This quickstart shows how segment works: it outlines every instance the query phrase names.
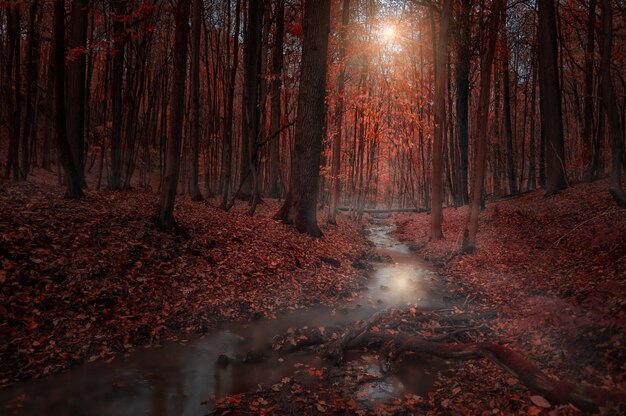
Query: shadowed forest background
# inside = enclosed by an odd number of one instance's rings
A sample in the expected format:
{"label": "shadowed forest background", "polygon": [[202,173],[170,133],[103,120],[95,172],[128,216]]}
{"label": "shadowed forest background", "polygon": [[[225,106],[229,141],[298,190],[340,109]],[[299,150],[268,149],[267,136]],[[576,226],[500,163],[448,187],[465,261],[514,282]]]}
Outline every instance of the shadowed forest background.
{"label": "shadowed forest background", "polygon": [[[234,382],[192,385],[203,392],[175,404],[153,400],[119,411],[93,407],[94,414],[195,414],[201,401],[205,412],[394,414],[400,412],[523,414],[598,412],[619,415],[626,405],[626,198],[622,176],[626,171],[626,4],[610,0],[67,0],[16,0],[0,2],[0,333],[0,403],[13,414],[86,411],[67,397],[81,397],[77,391],[50,392],[58,372],[69,378],[91,371],[105,381],[88,389],[118,388],[116,376],[142,354],[135,348],[209,334],[209,345],[222,345],[221,326],[245,323],[230,332],[249,340],[274,317],[276,336],[210,355],[211,371],[228,371]],[[241,384],[247,372],[260,375],[255,359],[276,364],[258,386]],[[308,353],[292,375],[272,354],[290,354]],[[368,351],[363,362],[343,359],[348,350]],[[113,371],[78,365],[115,361]],[[403,360],[419,362],[404,379]],[[429,368],[422,357],[435,355],[442,361]],[[332,360],[323,367],[310,354]],[[483,358],[480,365],[455,362]]]}

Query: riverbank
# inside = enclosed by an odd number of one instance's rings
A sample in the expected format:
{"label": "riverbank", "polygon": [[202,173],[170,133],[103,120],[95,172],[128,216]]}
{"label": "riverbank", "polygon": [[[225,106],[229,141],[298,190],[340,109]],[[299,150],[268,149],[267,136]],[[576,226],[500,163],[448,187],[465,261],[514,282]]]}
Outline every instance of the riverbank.
{"label": "riverbank", "polygon": [[[430,216],[426,214],[396,215],[393,220],[399,225],[398,237],[412,246],[415,252],[439,265],[445,280],[465,296],[464,307],[470,314],[490,314],[491,318],[482,322],[492,333],[477,340],[497,342],[518,351],[537,364],[550,375],[616,390],[626,390],[626,215],[616,207],[607,190],[606,180],[594,183],[577,185],[551,197],[544,197],[542,191],[536,191],[507,200],[488,204],[481,216],[476,253],[463,255],[459,253],[460,238],[467,216],[466,208],[444,210],[443,240],[429,243]],[[557,410],[558,414],[568,414],[575,411],[569,406],[543,408],[530,400],[531,394],[508,374],[485,362],[461,364],[440,380],[442,387],[432,393],[437,402],[446,404],[439,410],[449,412],[467,409],[476,412],[498,409],[505,412],[537,414],[543,411]]]}
{"label": "riverbank", "polygon": [[321,225],[325,238],[315,240],[297,233],[294,229],[271,220],[271,215],[278,209],[279,201],[264,201],[255,217],[244,215],[248,204],[242,203],[226,213],[203,202],[193,202],[185,197],[178,197],[175,215],[184,231],[177,234],[158,233],[147,221],[158,201],[155,193],[137,190],[116,192],[87,190],[87,199],[76,201],[63,200],[63,188],[36,177],[25,183],[4,183],[0,195],[0,363],[0,386],[60,371],[87,361],[112,360],[119,352],[129,352],[137,347],[183,338],[188,334],[205,333],[220,323],[271,317],[282,311],[303,309],[315,304],[332,305],[353,297],[364,284],[364,256],[369,247],[358,225],[339,216],[339,227]]}

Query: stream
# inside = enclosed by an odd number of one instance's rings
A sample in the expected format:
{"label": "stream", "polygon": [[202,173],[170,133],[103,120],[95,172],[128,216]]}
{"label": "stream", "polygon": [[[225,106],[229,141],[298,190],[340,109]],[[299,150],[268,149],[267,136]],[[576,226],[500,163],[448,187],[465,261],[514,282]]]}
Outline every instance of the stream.
{"label": "stream", "polygon": [[[296,312],[289,312],[277,318],[223,325],[213,332],[201,337],[190,336],[188,342],[165,342],[160,347],[138,348],[127,356],[120,355],[110,363],[99,361],[88,363],[65,372],[19,383],[0,391],[0,414],[29,415],[204,415],[211,409],[204,403],[211,396],[219,397],[268,387],[294,372],[294,364],[301,363],[316,367],[330,365],[310,352],[301,352],[284,356],[281,362],[271,359],[266,362],[220,366],[215,363],[221,354],[233,357],[238,354],[267,346],[275,335],[284,334],[289,328],[343,325],[366,318],[381,309],[410,303],[422,308],[445,308],[443,297],[438,293],[434,273],[403,244],[393,237],[395,226],[387,220],[371,219],[367,228],[369,240],[375,245],[377,255],[391,260],[375,264],[366,288],[355,299],[338,308],[318,307]],[[362,385],[361,401],[380,402],[409,393],[424,394],[430,390],[441,364],[431,359],[423,362],[413,361],[382,381],[377,381]],[[375,361],[364,356],[353,358],[365,361],[363,365],[370,374],[379,371]]]}

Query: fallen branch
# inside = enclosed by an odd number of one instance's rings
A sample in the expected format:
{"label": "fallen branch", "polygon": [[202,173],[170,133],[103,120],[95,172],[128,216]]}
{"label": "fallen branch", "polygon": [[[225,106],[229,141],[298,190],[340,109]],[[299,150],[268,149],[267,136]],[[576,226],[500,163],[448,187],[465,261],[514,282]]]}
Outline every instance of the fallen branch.
{"label": "fallen branch", "polygon": [[[389,319],[396,311],[384,310],[373,315],[367,320],[358,322],[350,328],[342,331],[338,328],[308,328],[295,331],[281,338],[273,347],[280,354],[290,353],[315,346],[322,355],[338,364],[342,363],[344,352],[351,350],[377,350],[381,360],[381,368],[387,368],[385,362],[392,362],[405,358],[412,353],[428,354],[445,359],[467,360],[476,359],[487,359],[518,378],[528,389],[541,395],[557,405],[570,403],[584,411],[597,411],[599,407],[615,404],[621,408],[626,408],[626,391],[612,390],[569,381],[561,381],[547,375],[536,365],[514,350],[492,342],[474,343],[461,343],[441,342],[461,333],[482,329],[485,326],[462,327],[436,337],[424,338],[397,331],[389,331],[390,328],[397,328],[402,324],[407,323],[405,319]],[[423,312],[416,316],[416,321],[423,321]],[[235,361],[247,361],[251,358],[247,356]],[[258,358],[260,354],[254,352],[251,357]],[[444,318],[430,316],[436,320]]]}

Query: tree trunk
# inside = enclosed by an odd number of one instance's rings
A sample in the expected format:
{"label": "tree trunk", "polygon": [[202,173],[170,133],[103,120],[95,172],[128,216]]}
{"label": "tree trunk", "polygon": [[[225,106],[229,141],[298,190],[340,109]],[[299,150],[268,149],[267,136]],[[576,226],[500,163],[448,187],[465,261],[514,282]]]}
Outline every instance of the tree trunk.
{"label": "tree trunk", "polygon": [[113,5],[114,12],[113,19],[114,52],[111,89],[112,87],[112,112],[113,118],[112,123],[111,146],[111,163],[110,170],[109,189],[118,190],[122,188],[121,177],[122,155],[122,124],[123,106],[122,93],[124,69],[124,61],[126,38],[124,18],[126,13],[126,5],[128,0],[114,0]]}
{"label": "tree trunk", "polygon": [[593,75],[594,67],[595,40],[596,0],[589,0],[589,12],[587,24],[587,42],[585,58],[584,111],[584,122],[582,135],[584,150],[584,179],[588,181],[592,181],[594,177],[593,164],[594,139],[593,134],[593,87],[594,79]]}
{"label": "tree trunk", "polygon": [[502,25],[502,43],[503,53],[502,68],[503,76],[502,80],[503,86],[503,109],[505,133],[507,154],[507,173],[509,189],[509,194],[516,194],[515,166],[513,148],[513,134],[511,118],[511,108],[509,62],[509,50],[506,23],[506,6],[503,10]]}
{"label": "tree trunk", "polygon": [[39,0],[33,0],[30,5],[29,10],[28,36],[27,51],[27,75],[26,102],[23,133],[21,145],[20,180],[26,180],[30,166],[30,142],[34,143],[36,136],[36,114],[37,110],[36,106],[38,91],[40,51],[40,35],[37,27],[40,15],[39,12]]}
{"label": "tree trunk", "polygon": [[462,250],[465,252],[470,252],[476,249],[476,237],[478,229],[478,221],[484,184],[485,168],[487,145],[487,138],[492,67],[498,31],[500,24],[501,11],[504,7],[504,0],[495,0],[491,12],[489,29],[487,41],[483,55],[480,86],[480,92],[477,125],[478,130],[477,147],[475,161],[475,171],[473,177],[472,192],[469,213],[467,223],[463,235]]}
{"label": "tree trunk", "polygon": [[471,39],[470,24],[471,0],[462,0],[462,8],[460,18],[460,28],[458,44],[457,57],[458,61],[456,67],[456,102],[457,124],[457,133],[459,144],[461,160],[461,188],[459,191],[463,200],[463,204],[469,203],[468,184],[468,146],[469,132],[468,127],[469,97],[470,86],[469,77],[471,54],[470,47]]}
{"label": "tree trunk", "polygon": [[85,147],[85,113],[86,45],[88,18],[88,0],[72,0],[71,13],[71,23],[68,47],[70,52],[68,67],[68,83],[67,94],[68,98],[67,113],[67,133],[73,160],[79,175],[81,186],[86,186],[84,173],[85,165],[84,161]]}
{"label": "tree trunk", "polygon": [[191,54],[191,83],[192,105],[192,120],[191,143],[192,170],[191,175],[191,187],[190,191],[192,200],[197,201],[202,200],[198,182],[199,176],[200,135],[200,62],[200,48],[201,22],[203,11],[203,0],[193,0],[193,6],[191,44],[192,51]]}
{"label": "tree trunk", "polygon": [[[238,59],[239,45],[238,41],[239,35],[241,0],[236,0],[234,36],[233,39],[233,58],[230,70],[226,102],[225,121],[224,120],[225,129],[222,153],[222,200],[219,208],[226,210],[228,207],[228,199],[230,191],[232,171],[232,163],[233,135],[234,128],[233,123],[234,99],[234,93],[236,81],[236,76],[238,64]],[[230,2],[227,3],[228,10],[229,30],[230,28]],[[227,58],[228,56],[228,51],[231,47],[227,47]]]}
{"label": "tree trunk", "polygon": [[623,132],[614,91],[611,78],[611,71],[612,27],[612,9],[611,0],[601,0],[602,17],[600,50],[601,54],[600,70],[601,74],[601,94],[604,107],[606,111],[612,148],[612,162],[611,177],[609,191],[618,205],[622,208],[626,208],[626,195],[623,190],[621,184],[621,176],[623,152],[622,142],[623,138]]}
{"label": "tree trunk", "polygon": [[438,41],[434,52],[435,58],[435,94],[434,101],[435,115],[433,149],[432,173],[431,214],[431,239],[436,241],[443,238],[442,228],[443,216],[442,208],[443,194],[442,178],[443,168],[443,146],[445,130],[446,117],[445,113],[446,107],[445,105],[447,72],[448,45],[450,16],[452,11],[452,0],[443,0],[443,4],[441,14]]}
{"label": "tree trunk", "polygon": [[327,58],[330,11],[330,0],[305,0],[302,59],[301,64],[301,77],[298,103],[294,155],[288,195],[283,205],[274,218],[289,224],[295,224],[297,231],[319,238],[322,234],[317,224],[316,211],[322,143],[325,116],[324,107],[326,88]]}
{"label": "tree trunk", "polygon": [[284,0],[277,0],[275,14],[275,32],[272,77],[271,125],[270,130],[272,135],[277,135],[269,142],[270,164],[270,182],[269,193],[270,197],[278,198],[280,194],[280,141],[281,119],[281,93],[283,64],[284,34],[285,30],[284,23]]}
{"label": "tree trunk", "polygon": [[77,199],[84,196],[81,187],[79,174],[74,163],[67,136],[65,101],[65,31],[65,13],[64,0],[55,0],[54,5],[54,53],[55,75],[55,90],[56,116],[57,142],[60,161],[63,167],[65,174],[65,180],[67,187],[65,197],[72,199]]}
{"label": "tree trunk", "polygon": [[335,110],[335,133],[332,144],[332,152],[331,175],[332,180],[328,219],[328,224],[336,224],[336,217],[340,195],[341,148],[343,117],[343,110],[345,87],[345,76],[346,64],[345,60],[346,52],[346,42],[347,28],[350,18],[350,0],[344,0],[342,12],[342,26],[340,30],[339,63],[340,68],[337,80],[337,98]]}
{"label": "tree trunk", "polygon": [[167,149],[165,164],[165,174],[162,187],[160,192],[159,201],[154,219],[155,226],[163,231],[176,227],[173,212],[179,175],[181,146],[183,127],[187,58],[187,45],[189,30],[190,0],[178,0],[175,12],[175,29],[173,49],[173,66],[174,70],[171,88],[170,115]]}
{"label": "tree trunk", "polygon": [[539,48],[538,52],[539,60],[540,106],[542,129],[545,135],[546,179],[546,194],[551,195],[566,187],[567,183],[565,164],[563,128],[561,102],[561,95],[557,62],[556,15],[554,0],[539,0]]}
{"label": "tree trunk", "polygon": [[250,0],[248,4],[248,16],[244,44],[244,81],[242,105],[242,134],[240,168],[240,179],[241,183],[240,196],[246,199],[251,198],[253,193],[253,177],[256,173],[257,162],[256,150],[259,132],[259,90],[260,57],[263,11],[263,0]]}

